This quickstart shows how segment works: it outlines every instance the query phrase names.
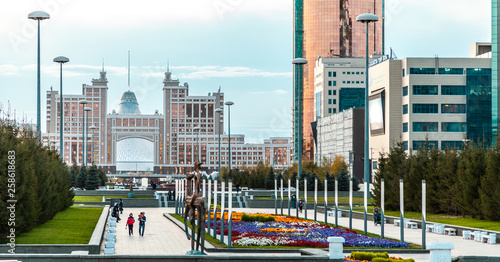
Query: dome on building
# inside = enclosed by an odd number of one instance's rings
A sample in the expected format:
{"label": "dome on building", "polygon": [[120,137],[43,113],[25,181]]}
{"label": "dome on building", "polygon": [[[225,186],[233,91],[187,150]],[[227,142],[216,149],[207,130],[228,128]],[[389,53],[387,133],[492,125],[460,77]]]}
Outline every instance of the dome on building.
{"label": "dome on building", "polygon": [[127,91],[123,93],[120,104],[119,105],[117,111],[118,114],[141,114],[135,93],[131,91]]}

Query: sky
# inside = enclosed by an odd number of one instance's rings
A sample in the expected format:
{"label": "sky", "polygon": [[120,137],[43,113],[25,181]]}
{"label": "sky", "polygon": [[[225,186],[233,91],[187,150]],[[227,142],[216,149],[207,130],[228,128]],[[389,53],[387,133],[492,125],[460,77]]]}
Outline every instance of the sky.
{"label": "sky", "polygon": [[[135,91],[142,113],[153,114],[157,108],[162,114],[162,83],[168,60],[174,78],[190,84],[190,95],[206,95],[221,88],[226,98],[236,103],[231,109],[231,133],[245,134],[247,142],[257,142],[270,137],[292,135],[292,100],[293,90],[291,61],[293,56],[293,0],[148,0],[144,1],[118,0],[91,0],[81,1],[59,0],[0,1],[0,10],[6,10],[0,18],[0,108],[6,111],[9,103],[17,118],[36,123],[36,55],[37,35],[36,22],[26,18],[30,12],[39,10],[48,12],[52,18],[41,22],[41,61],[42,131],[45,131],[46,91],[52,87],[59,91],[59,65],[51,61],[56,56],[67,56],[71,61],[63,66],[63,94],[82,94],[82,84],[91,84],[92,78],[98,78],[103,62],[109,83],[108,114],[118,106],[122,93],[127,90],[127,53],[131,52],[131,91]],[[470,44],[476,42],[491,41],[491,0],[386,0],[386,48],[392,47],[398,58],[411,57],[470,57]]]}

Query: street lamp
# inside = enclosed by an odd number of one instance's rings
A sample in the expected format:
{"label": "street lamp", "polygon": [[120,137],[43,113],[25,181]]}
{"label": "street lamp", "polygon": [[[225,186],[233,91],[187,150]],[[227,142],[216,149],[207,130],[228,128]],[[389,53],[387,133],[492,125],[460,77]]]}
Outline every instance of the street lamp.
{"label": "street lamp", "polygon": [[64,149],[63,145],[64,141],[63,136],[63,128],[64,130],[63,121],[63,116],[64,112],[63,105],[63,98],[62,77],[62,65],[65,63],[69,62],[68,58],[63,56],[59,56],[55,58],[52,61],[60,64],[60,126],[59,124],[60,132],[60,156],[64,163],[63,153],[64,155]]}
{"label": "street lamp", "polygon": [[[85,152],[85,167],[87,167],[88,161],[88,154],[87,150],[88,142],[87,144],[88,132],[88,117],[89,111],[93,110],[89,107],[85,107],[84,109],[84,114],[86,118],[85,125],[84,123],[84,127],[86,130],[86,134],[84,138],[85,142],[84,140],[85,146],[84,144]],[[85,114],[85,112],[86,112],[88,113]]]}
{"label": "street lamp", "polygon": [[230,132],[230,108],[233,104],[234,106],[234,102],[230,101],[228,101],[224,104],[228,106],[228,142],[229,166],[229,173],[231,170],[231,164],[232,160],[231,153],[231,146],[230,139],[231,141]]}
{"label": "street lamp", "polygon": [[366,24],[366,49],[365,66],[366,70],[365,75],[366,76],[365,81],[366,85],[365,92],[365,126],[364,163],[364,179],[366,187],[365,186],[364,199],[365,206],[364,209],[364,233],[367,234],[367,208],[366,203],[369,196],[369,183],[370,185],[369,176],[370,169],[369,162],[369,124],[369,56],[369,23],[378,21],[379,19],[376,15],[367,13],[357,16],[356,19],[357,21]]}
{"label": "street lamp", "polygon": [[42,20],[49,19],[50,15],[47,13],[43,11],[35,11],[28,14],[28,19],[37,20],[38,33],[37,56],[37,121],[38,137],[38,141],[41,142],[41,103],[40,70],[40,21]]}
{"label": "street lamp", "polygon": [[296,157],[298,162],[298,178],[301,174],[302,164],[302,145],[303,141],[302,134],[302,113],[303,87],[302,78],[303,70],[302,66],[308,63],[307,59],[301,58],[296,58],[291,61],[294,66],[294,71],[297,76],[299,76],[295,79],[301,79],[295,83],[294,90],[295,96],[295,110],[297,125],[296,123],[295,128],[298,128],[297,138],[295,139],[298,144],[297,153]]}
{"label": "street lamp", "polygon": [[86,165],[85,164],[85,127],[85,112],[86,104],[88,104],[88,101],[86,100],[82,100],[78,102],[82,105],[83,110],[82,121],[83,122],[82,129],[82,166]]}
{"label": "street lamp", "polygon": [[194,131],[197,131],[197,158],[198,162],[200,161],[200,157],[199,144],[199,138],[200,128],[201,130],[200,126],[196,126],[195,128],[194,126]]}
{"label": "street lamp", "polygon": [[[93,166],[94,158],[94,133],[96,128],[97,130],[97,126],[94,126],[94,125],[90,127],[92,133],[92,137],[91,140],[92,138],[91,154],[91,163]],[[137,170],[137,167],[136,168]]]}
{"label": "street lamp", "polygon": [[221,162],[221,158],[220,156],[221,154],[220,149],[221,139],[220,120],[222,112],[223,114],[223,109],[221,108],[219,108],[215,110],[216,114],[218,114],[219,117],[217,121],[218,123],[218,172],[220,177]]}

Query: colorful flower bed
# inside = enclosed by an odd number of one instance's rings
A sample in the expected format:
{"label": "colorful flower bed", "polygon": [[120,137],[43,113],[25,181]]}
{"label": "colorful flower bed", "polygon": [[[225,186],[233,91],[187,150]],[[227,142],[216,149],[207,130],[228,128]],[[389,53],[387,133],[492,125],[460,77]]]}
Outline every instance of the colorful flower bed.
{"label": "colorful flower bed", "polygon": [[[268,214],[257,214],[264,216],[274,216],[275,222],[252,222],[240,221],[242,213],[233,213],[232,232],[233,242],[233,246],[287,246],[328,248],[327,237],[343,237],[346,241],[344,246],[349,247],[368,247],[391,248],[405,248],[409,247],[409,243],[392,241],[387,239],[374,238],[358,234],[354,230],[336,228],[315,222],[286,216],[276,216]],[[224,234],[227,235],[227,219],[224,223],[225,230]],[[218,227],[220,229],[220,221],[217,221]],[[220,211],[216,216],[220,218]]]}

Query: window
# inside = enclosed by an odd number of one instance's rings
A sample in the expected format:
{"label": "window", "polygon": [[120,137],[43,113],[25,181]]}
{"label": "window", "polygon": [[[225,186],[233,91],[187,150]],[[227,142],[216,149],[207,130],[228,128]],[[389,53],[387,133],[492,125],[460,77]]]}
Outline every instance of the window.
{"label": "window", "polygon": [[332,111],[334,113],[336,113],[336,108],[333,108]]}
{"label": "window", "polygon": [[352,81],[347,81],[347,84],[350,84],[351,82]]}
{"label": "window", "polygon": [[359,75],[359,72],[356,72],[356,75]]}
{"label": "window", "polygon": [[332,105],[330,104],[332,104],[332,99],[328,99],[328,104]]}
{"label": "window", "polygon": [[406,86],[402,88],[402,96],[408,96],[408,86]]}
{"label": "window", "polygon": [[408,150],[408,141],[403,141],[403,148],[404,150]]}
{"label": "window", "polygon": [[403,105],[402,109],[403,115],[406,114],[408,114],[408,105],[406,104],[407,105]]}
{"label": "window", "polygon": [[332,90],[328,90],[328,95],[332,95]]}
{"label": "window", "polygon": [[333,99],[333,104],[336,104],[336,99]]}
{"label": "window", "polygon": [[328,113],[331,114],[332,112],[332,108],[328,108]]}
{"label": "window", "polygon": [[466,86],[458,86],[442,85],[441,88],[441,95],[466,95]]}
{"label": "window", "polygon": [[438,122],[413,122],[413,132],[438,132]]}
{"label": "window", "polygon": [[407,123],[403,123],[402,130],[403,134],[404,133],[408,132],[408,123],[406,122]]}
{"label": "window", "polygon": [[332,86],[332,81],[328,81],[328,86]]}
{"label": "window", "polygon": [[442,132],[466,132],[467,126],[468,125],[464,122],[442,122],[441,124],[441,128]]}
{"label": "window", "polygon": [[405,77],[405,69],[402,69],[402,77]]}
{"label": "window", "polygon": [[441,144],[441,149],[462,149],[464,141],[442,141]]}
{"label": "window", "polygon": [[466,113],[466,105],[464,104],[442,104],[441,107],[441,113],[446,114],[455,114]]}
{"label": "window", "polygon": [[342,72],[342,74],[346,74],[346,72]]}
{"label": "window", "polygon": [[435,74],[435,68],[410,68],[409,74]]}
{"label": "window", "polygon": [[328,72],[328,77],[332,77],[332,72]]}
{"label": "window", "polygon": [[430,141],[420,140],[416,140],[414,141],[412,146],[413,150],[416,150],[424,148],[426,146],[428,146],[428,149],[431,149],[438,148],[438,141]]}
{"label": "window", "polygon": [[415,85],[413,86],[412,87],[413,91],[413,95],[438,95],[438,86],[436,85]]}
{"label": "window", "polygon": [[347,72],[348,75],[352,74],[350,73],[352,72]]}
{"label": "window", "polygon": [[438,104],[413,104],[412,113],[421,114],[435,114],[439,113],[438,110]]}
{"label": "window", "polygon": [[333,81],[333,86],[337,86],[337,85],[336,81]]}
{"label": "window", "polygon": [[464,73],[464,69],[462,68],[439,68],[438,70],[438,74],[451,75],[463,75]]}
{"label": "window", "polygon": [[332,90],[334,96],[335,94],[336,96],[336,90]]}

